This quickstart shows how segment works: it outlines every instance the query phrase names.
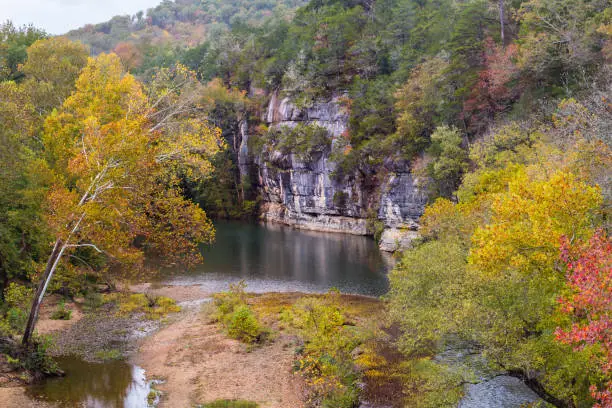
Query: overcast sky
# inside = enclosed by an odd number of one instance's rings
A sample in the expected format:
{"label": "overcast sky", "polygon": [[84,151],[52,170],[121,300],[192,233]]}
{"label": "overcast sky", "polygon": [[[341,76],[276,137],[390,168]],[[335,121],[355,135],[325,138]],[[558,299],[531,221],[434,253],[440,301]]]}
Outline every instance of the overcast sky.
{"label": "overcast sky", "polygon": [[127,14],[131,15],[140,10],[145,10],[159,4],[162,0],[0,0],[0,23],[10,19],[17,25],[33,23],[36,27],[41,28],[52,34],[61,34],[89,23],[97,23],[106,21],[116,15]]}

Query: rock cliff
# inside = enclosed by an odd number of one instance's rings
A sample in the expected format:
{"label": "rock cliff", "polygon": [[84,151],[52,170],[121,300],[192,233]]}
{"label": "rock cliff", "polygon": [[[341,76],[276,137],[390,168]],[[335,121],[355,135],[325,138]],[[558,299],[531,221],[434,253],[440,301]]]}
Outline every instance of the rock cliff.
{"label": "rock cliff", "polygon": [[272,96],[264,119],[270,129],[294,128],[300,124],[316,125],[326,129],[331,143],[306,155],[287,153],[272,149],[257,155],[248,152],[248,129],[241,129],[242,143],[238,155],[241,172],[245,172],[247,160],[254,165],[259,190],[265,202],[262,208],[262,219],[278,222],[304,229],[341,232],[362,235],[373,233],[374,226],[389,229],[382,237],[383,249],[391,251],[407,245],[414,236],[427,199],[425,192],[419,190],[407,164],[386,166],[382,172],[368,176],[358,174],[336,177],[336,165],[331,158],[333,149],[348,128],[348,114],[343,108],[340,102],[342,95],[337,95],[327,100],[319,100],[304,108],[299,108],[288,98],[280,98],[276,92]]}

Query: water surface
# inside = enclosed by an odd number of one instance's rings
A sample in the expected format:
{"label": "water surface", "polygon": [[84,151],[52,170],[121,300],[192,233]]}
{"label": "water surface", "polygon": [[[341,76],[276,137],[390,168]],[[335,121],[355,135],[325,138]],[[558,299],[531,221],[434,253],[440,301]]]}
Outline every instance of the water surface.
{"label": "water surface", "polygon": [[33,398],[57,404],[62,407],[115,408],[143,408],[148,406],[147,398],[151,389],[150,383],[146,381],[144,370],[139,367],[123,361],[113,361],[101,363],[90,363],[75,357],[60,357],[55,359],[58,364],[66,373],[65,377],[51,378],[27,388],[28,395]]}
{"label": "water surface", "polygon": [[313,232],[295,229],[275,224],[256,224],[226,221],[216,223],[216,243],[202,248],[204,263],[189,271],[178,269],[169,271],[170,275],[165,277],[166,283],[177,285],[201,284],[208,292],[227,290],[228,283],[244,279],[248,285],[248,291],[255,292],[285,291],[322,292],[334,287],[343,292],[377,296],[386,293],[388,286],[387,274],[390,263],[371,238],[346,234]]}

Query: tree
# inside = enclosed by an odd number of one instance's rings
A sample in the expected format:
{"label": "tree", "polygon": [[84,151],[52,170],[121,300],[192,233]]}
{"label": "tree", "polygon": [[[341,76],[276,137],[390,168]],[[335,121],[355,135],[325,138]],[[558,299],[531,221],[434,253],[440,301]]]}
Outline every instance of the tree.
{"label": "tree", "polygon": [[561,248],[561,258],[566,265],[569,293],[559,299],[562,312],[571,318],[571,324],[570,328],[557,328],[556,335],[558,341],[576,346],[579,350],[588,347],[596,348],[595,364],[600,368],[605,378],[603,390],[598,390],[594,384],[591,388],[592,396],[600,402],[594,406],[600,408],[612,407],[612,313],[611,307],[612,303],[612,243],[606,236],[604,232],[600,230],[594,234],[586,245],[578,243],[571,243],[567,237],[563,237]]}
{"label": "tree", "polygon": [[566,81],[571,80],[571,76],[579,74],[581,69],[588,72],[593,64],[597,64],[601,55],[598,51],[605,33],[598,33],[597,28],[602,20],[610,20],[609,12],[605,13],[606,7],[609,11],[609,1],[601,0],[577,0],[569,2],[562,0],[530,0],[522,3],[518,14],[521,24],[521,30],[519,35],[520,45],[520,57],[519,64],[523,70],[523,74],[530,76],[532,80],[552,84],[562,79]]}
{"label": "tree", "polygon": [[85,67],[89,53],[87,47],[80,43],[71,41],[64,37],[53,37],[48,39],[38,40],[27,49],[27,59],[19,71],[26,77],[22,83],[24,91],[29,97],[34,107],[42,119],[55,108],[61,106],[64,101],[74,89],[75,82],[81,71]]}
{"label": "tree", "polygon": [[35,271],[46,250],[43,243],[47,238],[41,204],[44,200],[44,192],[51,180],[46,174],[48,170],[38,155],[41,146],[37,140],[46,114],[63,103],[74,88],[74,82],[87,60],[87,52],[84,46],[61,37],[56,37],[37,41],[27,49],[27,61],[18,69],[22,77],[18,84],[9,80],[0,83],[0,179],[0,241],[0,294],[10,278],[24,278]]}
{"label": "tree", "polygon": [[38,115],[19,85],[11,81],[0,82],[0,300],[11,278],[24,278],[28,273],[33,272],[34,266],[44,251],[45,232],[44,221],[41,217],[41,203],[44,197],[44,186],[46,182],[44,163],[37,159],[27,147],[37,127]]}
{"label": "tree", "polygon": [[[479,173],[481,180],[468,186],[471,194],[457,194],[466,200],[455,204],[442,198],[426,210],[422,220],[424,238],[430,241],[408,252],[391,276],[391,311],[405,332],[400,344],[406,351],[435,365],[431,359],[451,342],[465,342],[482,354],[491,368],[521,377],[544,399],[558,406],[572,407],[573,401],[589,401],[589,385],[598,375],[590,364],[589,350],[570,354],[570,347],[555,340],[554,331],[558,323],[556,298],[564,291],[565,281],[558,268],[559,238],[564,235],[582,239],[591,235],[601,201],[599,189],[582,183],[568,173],[559,172],[540,180],[524,167],[515,165],[498,170]],[[448,383],[449,388],[438,392],[455,392],[462,381],[470,380],[464,373],[458,381]],[[438,375],[438,370],[429,367],[425,375]]]}
{"label": "tree", "polygon": [[11,20],[4,23],[0,23],[0,81],[7,80],[19,80],[23,75],[19,70],[19,65],[24,63],[27,57],[27,48],[39,39],[45,38],[48,35],[43,31],[31,26],[15,27]]}
{"label": "tree", "polygon": [[126,70],[130,70],[139,68],[143,62],[143,57],[142,53],[137,46],[130,42],[119,42],[113,52],[119,56],[123,63]]}
{"label": "tree", "polygon": [[[160,100],[149,100],[139,82],[132,76],[123,72],[120,60],[117,55],[102,55],[90,60],[77,80],[76,91],[64,103],[62,109],[51,114],[46,120],[43,138],[47,160],[56,180],[47,194],[47,220],[56,240],[34,299],[23,338],[23,345],[30,342],[43,296],[56,270],[65,257],[79,248],[89,248],[105,256],[108,262],[140,266],[145,252],[159,253],[168,261],[192,265],[200,260],[197,243],[211,241],[214,237],[213,227],[203,211],[181,195],[181,174],[203,178],[212,170],[208,158],[219,149],[219,132],[205,123],[172,110],[165,115],[155,116]],[[172,127],[167,114],[172,116]]]}
{"label": "tree", "polygon": [[460,184],[461,177],[468,167],[468,155],[466,150],[462,148],[462,138],[458,129],[446,126],[440,126],[435,130],[431,136],[431,145],[427,151],[433,159],[429,164],[427,168],[428,175],[434,182],[434,195],[439,196],[450,197]]}
{"label": "tree", "polygon": [[483,68],[478,74],[478,79],[472,89],[468,98],[463,105],[462,117],[468,124],[468,129],[475,134],[482,134],[494,120],[497,115],[510,109],[513,102],[517,100],[520,95],[520,87],[516,82],[519,73],[519,69],[514,62],[517,52],[517,48],[513,43],[506,47],[498,46],[490,37],[485,40],[483,55]]}
{"label": "tree", "polygon": [[397,129],[394,139],[394,147],[401,149],[407,158],[411,158],[429,144],[428,135],[432,132],[440,117],[440,106],[452,99],[452,91],[448,88],[445,73],[449,66],[447,59],[442,57],[431,58],[414,68],[408,80],[395,94],[396,101],[395,108],[398,114],[397,121]]}

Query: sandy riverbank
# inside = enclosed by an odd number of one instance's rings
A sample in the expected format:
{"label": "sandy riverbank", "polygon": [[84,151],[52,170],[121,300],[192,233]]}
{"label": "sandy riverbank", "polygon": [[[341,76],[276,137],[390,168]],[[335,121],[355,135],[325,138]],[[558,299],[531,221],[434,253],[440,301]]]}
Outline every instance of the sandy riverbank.
{"label": "sandy riverbank", "polygon": [[[257,402],[263,408],[300,408],[305,406],[306,393],[302,378],[292,371],[298,339],[280,326],[279,311],[306,295],[299,293],[272,293],[249,296],[249,303],[273,333],[272,339],[262,345],[251,347],[229,338],[220,326],[211,319],[212,304],[208,303],[213,294],[205,292],[200,286],[159,286],[142,284],[129,287],[132,292],[145,293],[173,298],[182,306],[182,311],[169,316],[165,322],[150,327],[138,338],[128,337],[122,350],[130,362],[144,368],[148,379],[157,379],[164,382],[156,386],[162,393],[159,407],[190,407],[220,399],[239,399]],[[103,348],[106,341],[116,341],[111,337],[107,338],[103,334],[125,331],[137,331],[136,326],[146,323],[136,318],[116,318],[111,314],[105,317],[100,312],[95,315],[81,313],[79,305],[68,305],[73,311],[73,319],[66,321],[54,321],[49,318],[58,301],[52,298],[45,303],[38,327],[40,331],[54,336],[58,345],[54,349],[56,353],[76,348],[90,354],[98,348]],[[374,321],[383,313],[382,303],[377,299],[358,296],[342,295],[343,305],[352,311],[353,318]],[[8,407],[48,407],[51,405],[29,399],[24,392],[25,386],[14,380],[9,387],[0,387],[0,400]]]}

